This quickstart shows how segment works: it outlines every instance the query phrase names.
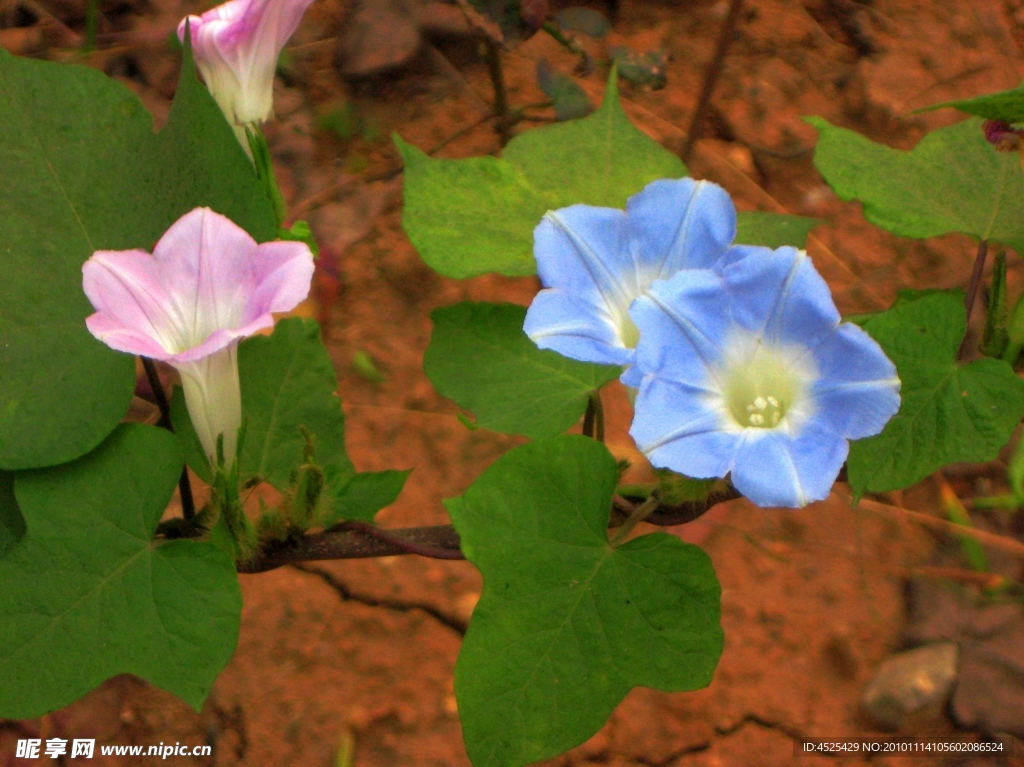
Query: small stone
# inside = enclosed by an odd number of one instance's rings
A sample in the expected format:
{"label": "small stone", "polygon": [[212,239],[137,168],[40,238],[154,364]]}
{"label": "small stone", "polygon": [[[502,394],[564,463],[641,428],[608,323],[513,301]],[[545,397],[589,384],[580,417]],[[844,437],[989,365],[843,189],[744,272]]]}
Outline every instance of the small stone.
{"label": "small stone", "polygon": [[404,65],[419,51],[421,40],[419,25],[412,8],[401,0],[362,0],[353,14],[341,39],[339,51],[343,73],[350,77],[366,77]]}
{"label": "small stone", "polygon": [[956,680],[959,654],[957,645],[951,641],[927,645],[894,655],[882,662],[875,677],[868,685],[862,697],[862,706],[878,726],[888,729],[898,729],[905,716],[925,708],[941,705],[948,697],[953,684]]}

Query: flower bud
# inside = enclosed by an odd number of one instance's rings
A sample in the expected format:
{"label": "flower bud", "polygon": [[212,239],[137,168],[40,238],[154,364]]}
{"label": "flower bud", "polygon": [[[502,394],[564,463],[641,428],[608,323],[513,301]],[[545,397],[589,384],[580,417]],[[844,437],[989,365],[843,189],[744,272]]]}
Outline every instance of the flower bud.
{"label": "flower bud", "polygon": [[265,121],[273,114],[273,81],[279,55],[287,41],[295,31],[312,0],[231,0],[208,11],[201,16],[188,16],[178,26],[178,35],[183,43],[187,22],[190,30],[195,61],[211,93],[238,134],[243,147],[247,147],[243,127]]}

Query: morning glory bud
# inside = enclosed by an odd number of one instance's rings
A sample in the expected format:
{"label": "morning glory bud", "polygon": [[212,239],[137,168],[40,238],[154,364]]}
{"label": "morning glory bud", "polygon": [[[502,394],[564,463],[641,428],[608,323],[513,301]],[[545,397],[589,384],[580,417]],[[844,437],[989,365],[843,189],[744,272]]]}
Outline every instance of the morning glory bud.
{"label": "morning glory bud", "polygon": [[987,141],[999,151],[1020,151],[1022,144],[1022,136],[1024,136],[1024,130],[1012,127],[1009,123],[1003,120],[989,120],[984,121],[982,129]]}
{"label": "morning glory bud", "polygon": [[87,328],[96,338],[116,350],[164,361],[179,370],[191,421],[212,466],[217,464],[217,440],[222,437],[225,466],[230,467],[236,455],[238,431],[242,422],[237,346],[240,339],[274,324],[272,313],[289,311],[307,297],[314,268],[309,246],[298,242],[273,242],[258,244],[231,220],[206,208],[196,208],[176,221],[157,243],[151,255],[143,250],[97,251],[83,266],[83,289],[97,312],[86,319]]}
{"label": "morning glory bud", "polygon": [[[539,346],[578,360],[612,365],[631,365],[639,333],[628,311],[633,301],[648,290],[655,281],[668,279],[681,270],[713,268],[729,250],[736,233],[736,211],[726,191],[713,183],[685,178],[656,180],[628,199],[625,210],[579,205],[548,212],[535,230],[534,251],[543,288],[530,305],[523,330]],[[622,376],[625,383],[638,387],[631,368]]]}
{"label": "morning glory bud", "polygon": [[724,477],[730,473],[733,486],[759,506],[799,507],[827,497],[849,450],[848,440],[877,435],[899,408],[900,381],[894,366],[871,336],[855,325],[841,322],[828,287],[804,252],[788,246],[777,249],[747,247],[745,256],[718,270],[689,271],[655,284],[636,301],[630,313],[640,333],[635,369],[642,379],[630,433],[652,464],[696,478]]}
{"label": "morning glory bud", "polygon": [[189,23],[195,60],[208,88],[238,135],[244,147],[248,147],[244,127],[269,120],[273,113],[273,81],[279,55],[287,41],[295,31],[312,0],[231,0],[204,13],[201,17],[189,16],[178,26],[178,36],[184,43],[185,25]]}

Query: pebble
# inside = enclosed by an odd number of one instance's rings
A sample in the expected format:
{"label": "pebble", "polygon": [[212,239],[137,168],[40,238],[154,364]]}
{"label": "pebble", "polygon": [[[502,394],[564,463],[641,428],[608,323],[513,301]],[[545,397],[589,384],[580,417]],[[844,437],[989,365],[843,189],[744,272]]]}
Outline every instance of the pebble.
{"label": "pebble", "polygon": [[905,716],[928,707],[941,705],[948,697],[957,676],[959,653],[957,644],[952,642],[942,642],[923,646],[891,656],[881,663],[875,677],[866,687],[861,702],[864,709],[879,727],[892,730],[899,728]]}

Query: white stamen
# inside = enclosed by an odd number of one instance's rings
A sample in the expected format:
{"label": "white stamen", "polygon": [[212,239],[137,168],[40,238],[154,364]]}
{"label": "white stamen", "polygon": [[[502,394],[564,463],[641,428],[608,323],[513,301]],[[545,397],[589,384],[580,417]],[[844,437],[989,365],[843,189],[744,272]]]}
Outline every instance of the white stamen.
{"label": "white stamen", "polygon": [[812,363],[783,347],[775,347],[756,337],[737,335],[726,347],[719,379],[722,383],[722,393],[733,423],[743,428],[787,428],[791,430],[799,426],[792,421],[792,416],[802,419],[806,413],[806,391],[817,375]]}

